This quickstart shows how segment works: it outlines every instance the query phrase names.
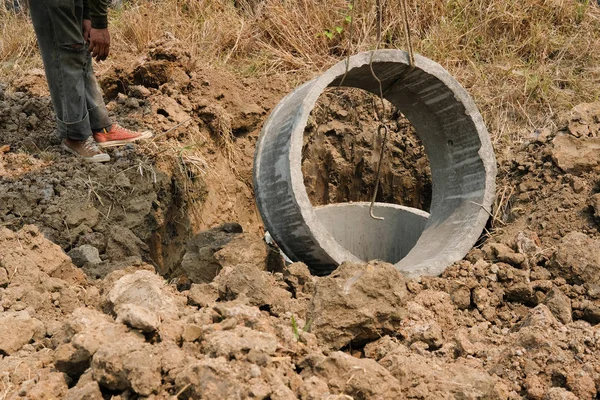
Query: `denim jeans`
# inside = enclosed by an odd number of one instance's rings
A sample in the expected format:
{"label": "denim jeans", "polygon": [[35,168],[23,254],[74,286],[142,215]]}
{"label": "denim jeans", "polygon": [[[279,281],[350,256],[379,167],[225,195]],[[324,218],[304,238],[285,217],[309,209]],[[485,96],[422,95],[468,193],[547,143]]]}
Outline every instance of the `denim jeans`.
{"label": "denim jeans", "polygon": [[42,58],[57,122],[58,132],[62,137],[77,140],[85,140],[95,131],[99,131],[112,125],[99,87],[94,75],[91,56],[88,50],[88,44],[84,42],[82,27],[83,15],[83,0],[30,0],[29,4],[31,16]]}

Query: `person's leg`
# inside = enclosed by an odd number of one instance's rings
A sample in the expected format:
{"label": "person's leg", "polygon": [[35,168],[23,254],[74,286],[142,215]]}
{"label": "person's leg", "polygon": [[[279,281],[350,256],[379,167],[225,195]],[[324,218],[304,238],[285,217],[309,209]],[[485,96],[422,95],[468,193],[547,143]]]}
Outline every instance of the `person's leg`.
{"label": "person's leg", "polygon": [[119,146],[149,138],[153,135],[149,131],[137,132],[126,129],[111,121],[105,106],[104,100],[93,71],[91,54],[88,51],[85,73],[86,100],[90,123],[94,139],[100,147],[108,147]]}
{"label": "person's leg", "polygon": [[84,72],[87,64],[88,52],[83,37],[81,24],[83,13],[82,0],[32,0],[30,4],[30,11],[33,24],[42,57],[53,104],[56,116],[59,133],[66,138],[78,141],[83,141],[90,137],[92,132],[88,112],[86,90],[86,76]]}
{"label": "person's leg", "polygon": [[101,91],[94,74],[91,54],[88,50],[86,59],[85,78],[85,88],[86,102],[92,132],[98,132],[104,130],[104,129],[109,130],[113,124],[108,114]]}

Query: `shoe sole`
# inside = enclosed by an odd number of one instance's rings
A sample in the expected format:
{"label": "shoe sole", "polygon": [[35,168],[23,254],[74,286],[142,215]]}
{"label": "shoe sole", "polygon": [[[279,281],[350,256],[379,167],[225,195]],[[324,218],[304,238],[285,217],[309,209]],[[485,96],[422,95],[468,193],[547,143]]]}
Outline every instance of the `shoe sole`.
{"label": "shoe sole", "polygon": [[97,142],[98,146],[102,148],[104,148],[120,146],[136,142],[142,140],[151,138],[153,136],[152,132],[148,131],[146,131],[141,133],[141,135],[135,138],[131,139],[118,140],[103,142]]}
{"label": "shoe sole", "polygon": [[101,163],[110,161],[110,157],[108,154],[104,154],[100,155],[103,157],[84,157],[75,150],[71,148],[63,143],[62,147],[70,153],[86,161],[87,162],[97,163]]}

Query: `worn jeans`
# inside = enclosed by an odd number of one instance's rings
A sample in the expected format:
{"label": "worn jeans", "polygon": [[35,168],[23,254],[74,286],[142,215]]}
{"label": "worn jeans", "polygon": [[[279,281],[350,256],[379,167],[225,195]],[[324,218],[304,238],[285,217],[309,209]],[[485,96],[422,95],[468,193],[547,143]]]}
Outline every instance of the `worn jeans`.
{"label": "worn jeans", "polygon": [[83,37],[82,23],[83,19],[83,0],[30,0],[29,4],[32,21],[41,53],[57,121],[58,130],[62,137],[77,140],[84,140],[91,136],[92,131],[99,131],[112,125],[108,115],[100,89],[94,75],[91,56]]}

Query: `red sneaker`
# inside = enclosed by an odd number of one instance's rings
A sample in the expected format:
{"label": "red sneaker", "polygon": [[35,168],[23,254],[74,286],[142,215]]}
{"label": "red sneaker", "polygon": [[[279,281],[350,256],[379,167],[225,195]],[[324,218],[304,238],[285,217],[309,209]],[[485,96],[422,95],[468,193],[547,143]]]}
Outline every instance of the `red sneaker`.
{"label": "red sneaker", "polygon": [[94,139],[101,148],[110,147],[123,145],[152,137],[151,131],[137,132],[126,129],[117,124],[113,124],[108,132],[106,129],[99,132],[94,132],[93,135]]}

